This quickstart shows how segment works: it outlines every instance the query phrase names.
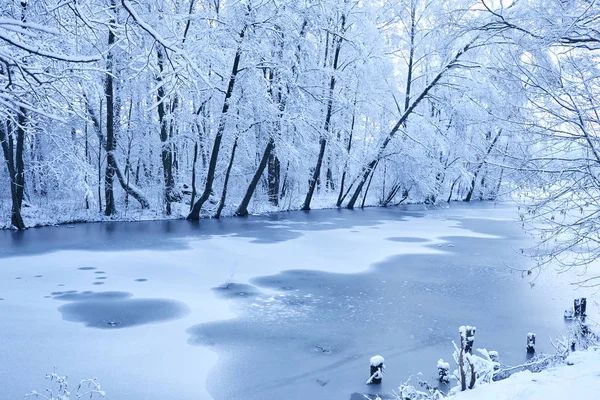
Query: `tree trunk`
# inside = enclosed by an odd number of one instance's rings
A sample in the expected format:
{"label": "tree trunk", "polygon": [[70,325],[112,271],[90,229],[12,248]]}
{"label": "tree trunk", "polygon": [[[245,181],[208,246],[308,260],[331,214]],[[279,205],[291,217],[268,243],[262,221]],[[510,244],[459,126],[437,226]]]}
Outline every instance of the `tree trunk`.
{"label": "tree trunk", "polygon": [[[239,64],[242,50],[240,43],[235,55],[232,70],[224,100],[220,119],[211,154],[204,190],[201,196],[193,206],[191,211],[187,217],[188,220],[198,220],[200,217],[200,213],[202,206],[208,199],[212,191],[212,189],[221,141],[225,129],[226,117],[230,106],[229,102],[233,92],[237,75],[239,70]],[[244,39],[245,26],[239,34],[240,42]]]}
{"label": "tree trunk", "polygon": [[376,168],[377,165],[374,167],[366,187],[365,191],[361,205],[361,208],[364,208],[367,195],[373,178],[375,174]]}
{"label": "tree trunk", "polygon": [[353,133],[355,125],[356,110],[357,98],[357,94],[356,92],[353,106],[353,110],[350,129],[348,143],[346,148],[347,156],[346,160],[344,164],[340,185],[340,189],[338,197],[336,204],[337,207],[340,207],[344,199],[344,188],[347,171],[348,158],[350,157],[351,146],[352,146]]}
{"label": "tree trunk", "polygon": [[198,141],[194,141],[194,153],[192,167],[192,172],[191,183],[192,191],[191,193],[190,210],[193,205],[195,201],[196,193],[196,167],[198,152]]}
{"label": "tree trunk", "polygon": [[227,188],[231,170],[233,164],[237,146],[238,144],[238,137],[236,137],[234,142],[230,159],[226,173],[223,187],[222,194],[219,206],[215,215],[215,218],[220,218],[223,209],[225,204],[227,192]]}
{"label": "tree trunk", "polygon": [[[157,96],[156,94],[158,104],[157,109],[160,127],[161,153],[162,168],[163,172],[164,188],[163,193],[166,210],[166,215],[171,215],[171,203],[174,199],[173,193],[174,183],[172,168],[173,168],[173,154],[169,138],[168,123],[166,114],[165,101],[166,103],[164,85],[162,84],[163,80],[164,64],[164,56],[160,45],[157,49],[157,63],[159,70],[159,74],[157,78],[158,83]],[[171,119],[170,123],[172,129],[173,120]]]}
{"label": "tree trunk", "polygon": [[[345,26],[346,18],[344,13],[341,18],[341,25],[340,36],[336,36],[334,39],[335,45],[335,50],[333,64],[333,72],[330,79],[329,92],[325,121],[323,129],[324,135],[327,135],[330,129],[330,125],[333,108],[333,98],[336,82],[335,73],[338,69],[339,57],[343,40],[342,37],[345,31]],[[320,139],[320,148],[319,155],[317,159],[317,163],[312,177],[309,181],[309,188],[303,205],[302,210],[310,210],[310,203],[311,203],[315,188],[320,177],[320,173],[324,156],[327,140],[327,136],[322,136]]]}
{"label": "tree trunk", "polygon": [[[18,229],[24,229],[25,225],[22,218],[21,211],[23,189],[19,190],[18,168],[15,164],[19,164],[19,160],[15,160],[15,156],[12,143],[13,139],[10,124],[7,122],[5,126],[0,126],[0,141],[9,174],[12,206],[11,215],[11,224]],[[17,138],[17,154],[21,154],[22,158],[22,148],[19,152],[19,143],[23,144],[25,140]],[[17,136],[19,136],[19,131],[17,128]],[[23,166],[22,159],[20,165]],[[21,119],[21,115],[19,115],[19,120]],[[20,174],[24,174],[22,170]]]}
{"label": "tree trunk", "polygon": [[[123,190],[125,190],[127,194],[135,198],[139,203],[142,209],[146,209],[149,208],[149,203],[143,194],[141,190],[128,183],[121,171],[115,158],[111,153],[109,158],[107,154],[107,171],[110,165],[113,179],[115,173]],[[104,148],[108,148],[108,140],[103,137],[99,121],[96,117],[88,101],[87,106],[88,114],[94,125],[98,137],[99,145],[99,151],[104,143]],[[99,183],[100,185],[101,174],[99,168]],[[98,161],[100,167],[100,157]],[[108,128],[107,130],[107,137],[108,135]]]}
{"label": "tree trunk", "polygon": [[268,174],[268,197],[270,202],[275,206],[279,206],[279,198],[280,176],[280,162],[274,151],[271,151],[270,155],[269,155],[267,172]]}
{"label": "tree trunk", "polygon": [[[112,50],[108,50],[106,68],[108,72],[105,77],[106,120],[106,141],[105,148],[107,155],[107,163],[105,173],[105,215],[110,216],[116,213],[113,185],[115,159],[113,153],[116,147],[116,138],[114,134],[114,93],[113,70],[113,55]],[[116,22],[114,15],[116,12],[116,6],[114,0],[111,0],[111,18],[109,22],[108,41],[108,49],[111,49],[115,42],[115,36],[113,27]]]}
{"label": "tree trunk", "polygon": [[270,138],[265,149],[261,158],[261,160],[249,185],[245,195],[237,210],[235,214],[237,216],[247,216],[248,212],[247,208],[256,188],[261,177],[264,171],[272,151],[275,145],[274,139]]}
{"label": "tree trunk", "polygon": [[482,159],[476,170],[472,179],[470,187],[466,197],[464,200],[466,202],[470,202],[472,198],[476,184],[477,179],[480,172],[482,168],[485,163],[485,161],[493,149],[499,138],[502,132],[501,128],[498,133],[495,137],[492,142],[488,147],[487,151],[485,155]]}

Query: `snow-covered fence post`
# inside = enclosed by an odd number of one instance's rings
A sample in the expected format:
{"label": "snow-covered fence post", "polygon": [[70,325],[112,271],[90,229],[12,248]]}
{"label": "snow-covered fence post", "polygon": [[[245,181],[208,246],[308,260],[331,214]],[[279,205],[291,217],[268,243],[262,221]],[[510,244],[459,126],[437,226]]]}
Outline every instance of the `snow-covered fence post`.
{"label": "snow-covered fence post", "polygon": [[476,329],[475,327],[467,326],[466,327],[466,337],[465,352],[472,354],[472,350],[473,346],[475,333]]}
{"label": "snow-covered fence post", "polygon": [[437,363],[438,375],[439,382],[444,383],[449,383],[449,371],[450,365],[442,359],[439,359]]}
{"label": "snow-covered fence post", "polygon": [[[490,357],[491,361],[492,361],[495,363],[499,363],[500,361],[499,357],[499,353],[496,351],[489,351],[488,353]],[[494,368],[498,367],[499,369],[499,366],[495,366]]]}
{"label": "snow-covered fence post", "polygon": [[466,384],[466,377],[467,369],[465,364],[468,362],[468,358],[472,351],[474,341],[475,327],[467,326],[459,326],[460,340],[460,344],[461,344],[458,356],[458,362],[461,385],[461,391],[465,391],[467,387]]}
{"label": "snow-covered fence post", "polygon": [[577,318],[581,315],[581,308],[580,299],[574,299],[574,308],[573,306],[574,312],[574,317]]}
{"label": "snow-covered fence post", "polygon": [[370,377],[365,384],[380,384],[382,380],[383,374],[385,370],[384,359],[381,355],[377,355],[370,358]]}
{"label": "snow-covered fence post", "polygon": [[573,319],[574,316],[574,312],[573,308],[567,308],[569,309],[565,309],[564,314],[564,318],[567,319]]}
{"label": "snow-covered fence post", "polygon": [[535,353],[536,334],[534,333],[529,332],[527,335],[527,353]]}

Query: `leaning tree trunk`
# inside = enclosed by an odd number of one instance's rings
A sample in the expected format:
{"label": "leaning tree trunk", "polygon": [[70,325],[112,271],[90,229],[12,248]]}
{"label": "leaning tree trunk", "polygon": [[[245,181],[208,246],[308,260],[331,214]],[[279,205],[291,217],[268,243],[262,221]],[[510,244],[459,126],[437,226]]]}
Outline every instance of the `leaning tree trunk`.
{"label": "leaning tree trunk", "polygon": [[[123,190],[138,201],[142,209],[146,209],[149,208],[149,203],[139,188],[135,187],[129,183],[119,167],[116,159],[113,155],[111,158],[107,157],[107,164],[110,164],[113,175],[116,174],[119,182]],[[85,97],[88,114],[93,124],[98,137],[99,151],[103,145],[106,149],[108,146],[107,139],[103,136],[99,122],[99,121],[89,103]],[[100,158],[98,161],[100,167]],[[100,168],[98,173],[100,174]],[[108,135],[108,128],[107,133]],[[100,175],[99,179],[100,182]]]}
{"label": "leaning tree trunk", "polygon": [[[235,85],[237,75],[239,71],[239,65],[242,49],[240,43],[235,54],[232,70],[224,100],[220,119],[211,154],[204,190],[200,197],[193,206],[187,218],[189,220],[198,220],[200,217],[200,212],[203,205],[208,199],[212,191],[214,180],[216,167],[221,143],[225,128],[226,118],[230,105],[230,101]],[[242,41],[245,33],[245,26],[239,34],[240,42]]]}
{"label": "leaning tree trunk", "polygon": [[269,140],[261,158],[261,160],[249,185],[245,195],[237,210],[235,214],[237,216],[248,216],[248,211],[247,209],[250,201],[267,164],[268,160],[275,145],[274,139],[271,137]]}
{"label": "leaning tree trunk", "polygon": [[383,155],[385,150],[390,142],[399,130],[405,123],[409,117],[420,103],[439,82],[444,75],[451,69],[457,66],[460,58],[470,49],[475,40],[473,40],[458,52],[455,56],[436,76],[421,92],[419,95],[405,111],[390,132],[389,132],[380,146],[375,158],[364,166],[359,177],[359,182],[352,196],[347,205],[347,209],[353,209],[356,202],[371,172],[376,165],[378,161]]}
{"label": "leaning tree trunk", "polygon": [[[490,145],[488,147],[487,151],[485,155],[478,166],[473,176],[469,190],[464,200],[466,202],[470,202],[472,198],[476,184],[478,176],[482,169],[485,163],[487,158],[493,149],[497,142],[502,132],[501,128]],[[483,178],[482,181],[483,183]]]}
{"label": "leaning tree trunk", "polygon": [[236,137],[234,142],[230,159],[226,172],[222,193],[221,200],[214,218],[220,218],[223,209],[226,201],[227,189],[230,175],[233,164],[238,143],[238,137]]}

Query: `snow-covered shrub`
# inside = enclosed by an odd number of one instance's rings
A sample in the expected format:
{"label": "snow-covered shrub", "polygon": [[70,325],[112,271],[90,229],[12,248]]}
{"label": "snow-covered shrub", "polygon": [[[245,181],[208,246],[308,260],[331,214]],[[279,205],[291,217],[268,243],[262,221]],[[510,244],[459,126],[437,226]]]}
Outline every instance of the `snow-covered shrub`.
{"label": "snow-covered shrub", "polygon": [[[438,388],[432,386],[426,382],[419,380],[418,384],[421,388],[421,391],[410,384],[412,377],[412,375],[408,380],[399,386],[399,388],[391,393],[391,398],[397,400],[440,400],[444,398],[444,394],[440,392]],[[374,400],[383,400],[378,396],[376,396]],[[365,399],[371,400],[371,398],[365,395]]]}
{"label": "snow-covered shrub", "polygon": [[[71,393],[68,388],[68,375],[62,376],[56,373],[56,370],[54,373],[48,374],[44,377],[50,381],[50,387],[45,389],[44,393],[41,393],[34,390],[24,396],[27,398],[32,398],[48,400],[72,400]],[[91,399],[96,399],[105,397],[105,393],[96,379],[92,379],[81,380],[74,395],[73,399],[79,399],[85,397]]]}

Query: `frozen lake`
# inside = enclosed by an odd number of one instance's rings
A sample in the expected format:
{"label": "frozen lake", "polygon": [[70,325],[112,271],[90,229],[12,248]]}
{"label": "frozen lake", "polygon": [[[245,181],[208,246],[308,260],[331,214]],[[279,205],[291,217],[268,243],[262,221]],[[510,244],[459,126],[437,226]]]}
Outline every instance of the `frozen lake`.
{"label": "frozen lake", "polygon": [[[266,399],[309,400],[358,399],[357,393],[388,392],[419,371],[427,381],[435,376],[437,359],[451,360],[452,340],[458,340],[458,325],[476,325],[475,346],[499,351],[504,363],[515,364],[525,360],[525,335],[530,331],[538,332],[538,350],[550,350],[549,337],[558,335],[563,328],[562,311],[573,294],[548,278],[531,288],[528,280],[505,266],[527,268],[530,262],[519,254],[519,249],[531,244],[518,223],[515,205],[452,204],[450,209],[427,210],[422,206],[382,209],[293,212],[241,219],[90,224],[42,228],[19,232],[0,231],[0,398],[19,399],[32,389],[43,390],[47,385],[43,378],[55,365],[59,373],[69,374],[73,389],[81,378],[97,377],[111,400],[160,400],[171,399],[262,400]],[[370,357],[376,354],[386,357],[387,372],[381,386],[366,386]]]}

